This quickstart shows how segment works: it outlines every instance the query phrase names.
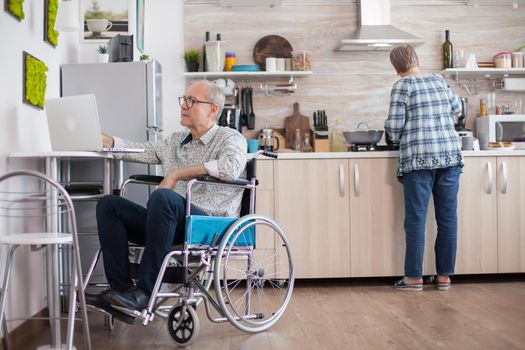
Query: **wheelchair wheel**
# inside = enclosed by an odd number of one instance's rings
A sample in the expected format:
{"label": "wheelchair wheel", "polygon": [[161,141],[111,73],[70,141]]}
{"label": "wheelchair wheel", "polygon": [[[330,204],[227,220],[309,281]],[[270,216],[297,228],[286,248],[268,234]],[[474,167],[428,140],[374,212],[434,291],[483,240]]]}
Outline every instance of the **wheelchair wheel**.
{"label": "wheelchair wheel", "polygon": [[174,306],[168,314],[167,323],[167,328],[173,342],[178,346],[184,347],[192,344],[198,335],[200,330],[200,324],[197,313],[193,307],[189,305],[184,306],[179,304]]}
{"label": "wheelchair wheel", "polygon": [[[197,280],[205,287],[206,291],[209,291],[211,286],[213,282],[213,273],[209,272],[205,269],[197,276]],[[171,309],[171,306],[162,306],[155,310],[155,314],[160,317],[166,319]],[[182,285],[175,285],[177,286],[173,285],[163,285],[161,290],[164,292],[178,290],[179,287],[182,287]],[[189,263],[189,268],[197,269],[200,265],[200,263]],[[195,305],[195,309],[203,301],[203,297],[198,297]],[[210,263],[211,263],[211,271],[213,271],[214,259],[212,259]],[[175,264],[181,264],[180,262],[174,261]]]}
{"label": "wheelchair wheel", "polygon": [[[227,319],[236,327],[245,332],[254,333],[263,331],[275,324],[282,315],[290,300],[294,284],[293,257],[289,242],[282,229],[270,218],[256,214],[250,214],[239,219],[230,226],[222,239],[217,252],[214,269],[214,285],[218,302]],[[252,236],[255,228],[256,250],[246,246]]]}

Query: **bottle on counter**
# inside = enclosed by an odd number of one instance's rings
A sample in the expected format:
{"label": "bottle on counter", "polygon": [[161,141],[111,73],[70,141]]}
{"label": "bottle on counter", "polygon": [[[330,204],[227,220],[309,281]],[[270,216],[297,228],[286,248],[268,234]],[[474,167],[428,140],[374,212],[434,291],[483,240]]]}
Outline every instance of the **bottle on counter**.
{"label": "bottle on counter", "polygon": [[304,136],[304,141],[302,145],[301,152],[313,152],[313,149],[310,142],[310,133],[307,131]]}
{"label": "bottle on counter", "polygon": [[293,150],[300,151],[302,147],[302,143],[300,129],[298,128],[297,127],[295,137],[293,145]]}
{"label": "bottle on counter", "polygon": [[203,62],[203,66],[202,64],[203,70],[201,71],[205,72],[207,71],[207,67],[206,52],[206,41],[207,43],[210,39],[210,32],[208,31],[206,31],[205,36],[205,43],[203,47],[203,52],[202,56]]}
{"label": "bottle on counter", "polygon": [[482,117],[487,115],[487,109],[486,102],[485,98],[481,98],[483,99],[480,99],[480,109],[479,116]]}
{"label": "bottle on counter", "polygon": [[330,151],[333,152],[344,152],[348,151],[348,148],[346,144],[346,140],[344,136],[343,131],[341,124],[341,119],[337,117],[336,121],[335,126],[330,133],[329,137]]}
{"label": "bottle on counter", "polygon": [[453,68],[453,46],[451,42],[450,41],[450,35],[449,30],[446,30],[445,33],[446,39],[443,45],[443,68],[445,69],[449,68]]}

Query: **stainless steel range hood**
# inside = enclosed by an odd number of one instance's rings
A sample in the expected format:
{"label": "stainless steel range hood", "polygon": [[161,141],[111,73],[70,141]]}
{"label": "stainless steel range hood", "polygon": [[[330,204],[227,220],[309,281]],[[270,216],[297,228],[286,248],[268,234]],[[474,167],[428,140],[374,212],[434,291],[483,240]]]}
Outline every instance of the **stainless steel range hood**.
{"label": "stainless steel range hood", "polygon": [[390,0],[361,0],[358,5],[360,16],[360,22],[357,29],[346,39],[341,39],[335,50],[338,51],[386,51],[397,45],[404,44],[409,44],[413,46],[418,46],[425,43],[423,40],[391,25],[391,7]]}

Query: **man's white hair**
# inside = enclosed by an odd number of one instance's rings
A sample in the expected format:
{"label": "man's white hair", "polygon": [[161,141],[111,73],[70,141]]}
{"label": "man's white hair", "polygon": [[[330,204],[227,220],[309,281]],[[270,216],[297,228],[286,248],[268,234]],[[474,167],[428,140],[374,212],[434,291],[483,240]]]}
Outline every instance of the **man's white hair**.
{"label": "man's white hair", "polygon": [[217,105],[217,110],[215,116],[216,121],[221,114],[224,107],[225,101],[225,96],[223,90],[214,83],[207,80],[201,80],[194,83],[195,84],[206,84],[208,87],[207,101],[213,103]]}

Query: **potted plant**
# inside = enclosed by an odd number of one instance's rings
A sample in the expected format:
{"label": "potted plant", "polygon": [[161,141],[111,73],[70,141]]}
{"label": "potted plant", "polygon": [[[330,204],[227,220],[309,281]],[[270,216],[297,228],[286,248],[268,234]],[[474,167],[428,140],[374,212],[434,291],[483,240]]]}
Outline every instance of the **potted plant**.
{"label": "potted plant", "polygon": [[140,57],[140,61],[149,61],[151,60],[149,56],[150,55],[145,54],[141,54]]}
{"label": "potted plant", "polygon": [[98,54],[99,52],[98,61],[100,63],[105,63],[109,62],[109,55],[107,52],[107,46],[99,46],[97,49]]}
{"label": "potted plant", "polygon": [[186,63],[188,73],[189,72],[197,72],[199,68],[199,61],[198,63],[199,57],[199,52],[195,49],[189,49],[184,52],[184,59]]}

